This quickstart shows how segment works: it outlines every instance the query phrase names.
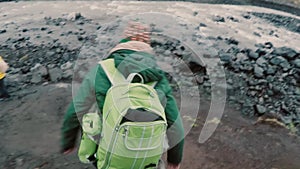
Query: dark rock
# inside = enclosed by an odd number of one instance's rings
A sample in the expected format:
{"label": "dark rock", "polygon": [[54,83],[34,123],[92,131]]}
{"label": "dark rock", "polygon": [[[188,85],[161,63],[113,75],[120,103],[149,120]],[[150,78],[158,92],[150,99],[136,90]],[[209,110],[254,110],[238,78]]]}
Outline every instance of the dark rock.
{"label": "dark rock", "polygon": [[84,40],[83,36],[78,35],[77,37],[78,41],[80,41]]}
{"label": "dark rock", "polygon": [[25,28],[21,31],[24,32],[28,32],[28,30],[29,29]]}
{"label": "dark rock", "polygon": [[47,27],[43,27],[42,26],[41,31],[44,31],[48,29]]}
{"label": "dark rock", "polygon": [[227,18],[232,21],[235,22],[239,22],[239,20],[231,16],[228,16]]}
{"label": "dark rock", "polygon": [[300,68],[300,59],[295,59],[293,62],[293,64],[296,68]]}
{"label": "dark rock", "polygon": [[72,71],[74,70],[69,69],[67,71],[66,69],[63,73],[62,78],[67,79],[68,79],[72,78],[74,72]]}
{"label": "dark rock", "polygon": [[281,110],[285,113],[289,113],[290,110],[289,109],[285,102],[284,101],[281,105]]}
{"label": "dark rock", "polygon": [[268,67],[266,71],[266,74],[269,75],[274,75],[276,72],[276,70],[274,66],[268,65]]}
{"label": "dark rock", "polygon": [[64,70],[72,69],[73,65],[73,63],[69,62],[64,63],[66,64],[61,65],[60,69],[61,67],[61,70],[66,71]]}
{"label": "dark rock", "polygon": [[63,60],[65,61],[69,61],[70,57],[71,56],[67,53],[64,53],[62,57]]}
{"label": "dark rock", "polygon": [[274,46],[273,45],[271,42],[266,42],[265,44],[265,48],[270,49]]}
{"label": "dark rock", "polygon": [[83,18],[81,14],[82,13],[76,13],[75,16],[75,20],[77,20]]}
{"label": "dark rock", "polygon": [[195,77],[197,84],[201,84],[200,85],[204,83],[204,77],[200,75],[196,75]]}
{"label": "dark rock", "polygon": [[253,32],[253,35],[260,37],[261,37],[260,33],[256,32]]}
{"label": "dark rock", "polygon": [[171,55],[171,51],[170,50],[166,50],[164,53],[165,56],[170,56]]}
{"label": "dark rock", "polygon": [[53,69],[49,69],[49,73],[51,81],[56,82],[60,80],[62,78],[63,72],[61,69],[57,68],[51,68]]}
{"label": "dark rock", "polygon": [[254,73],[255,77],[260,78],[262,78],[264,75],[264,69],[256,65],[254,67]]}
{"label": "dark rock", "polygon": [[248,14],[242,14],[242,16],[246,19],[251,19],[251,16]]}
{"label": "dark rock", "polygon": [[84,25],[86,23],[83,21],[81,21],[76,23],[79,25]]}
{"label": "dark rock", "polygon": [[226,39],[226,41],[230,46],[230,44],[237,45],[239,44],[239,42],[233,38],[232,37],[228,39]]}
{"label": "dark rock", "polygon": [[274,94],[272,90],[267,90],[267,95],[271,96],[275,95]]}
{"label": "dark rock", "polygon": [[281,56],[289,60],[293,59],[297,56],[297,52],[294,50],[290,48],[286,47],[279,47],[281,48],[276,48],[273,50],[271,54],[272,54],[276,55]]}
{"label": "dark rock", "polygon": [[272,88],[273,93],[276,95],[284,95],[285,94],[284,90],[282,90],[280,86],[274,85]]}
{"label": "dark rock", "polygon": [[101,29],[102,26],[97,26],[96,30],[97,28],[97,30]]}
{"label": "dark rock", "polygon": [[256,60],[256,64],[259,64],[257,65],[264,67],[262,66],[266,66],[267,62],[263,57],[261,57]]}
{"label": "dark rock", "polygon": [[218,22],[225,22],[225,18],[217,15],[218,16],[214,16],[212,19],[213,21]]}
{"label": "dark rock", "polygon": [[290,70],[291,68],[290,64],[288,62],[284,62],[279,65],[282,67],[282,68],[284,72],[286,72]]}
{"label": "dark rock", "polygon": [[0,29],[0,34],[2,34],[8,32],[4,29],[2,29],[1,31]]}
{"label": "dark rock", "polygon": [[20,38],[16,40],[16,42],[20,42],[25,41],[25,37],[20,37]]}
{"label": "dark rock", "polygon": [[266,55],[267,52],[264,50],[266,49],[264,49],[262,47],[258,48],[255,52],[256,53],[260,56],[262,56]]}
{"label": "dark rock", "polygon": [[203,23],[201,23],[200,22],[199,27],[207,27],[207,25]]}
{"label": "dark rock", "polygon": [[220,59],[223,63],[228,64],[232,62],[232,56],[230,54],[226,53],[223,53],[219,55],[220,57]]}
{"label": "dark rock", "polygon": [[51,58],[54,54],[55,56],[55,52],[51,51],[47,51],[49,52],[46,52],[45,57],[47,58]]}
{"label": "dark rock", "polygon": [[280,65],[282,63],[288,63],[288,61],[284,58],[280,56],[275,56],[277,57],[273,57],[270,61],[271,64],[276,65]]}
{"label": "dark rock", "polygon": [[252,59],[256,60],[259,56],[259,54],[251,50],[249,51],[247,56],[251,59]]}
{"label": "dark rock", "polygon": [[265,113],[266,111],[266,107],[259,105],[255,105],[256,114],[257,113],[261,115]]}
{"label": "dark rock", "polygon": [[34,72],[33,74],[30,82],[34,84],[37,84],[42,82],[42,78],[41,74],[37,73],[39,72]]}

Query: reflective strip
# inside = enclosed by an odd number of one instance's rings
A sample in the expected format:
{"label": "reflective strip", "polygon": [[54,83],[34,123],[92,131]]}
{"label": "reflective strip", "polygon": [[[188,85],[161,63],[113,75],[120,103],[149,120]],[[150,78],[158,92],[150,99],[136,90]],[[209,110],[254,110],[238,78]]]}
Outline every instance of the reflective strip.
{"label": "reflective strip", "polygon": [[[145,154],[141,165],[140,168],[141,169],[144,164],[146,157],[149,151],[148,150]],[[152,137],[151,137],[148,143],[148,147],[149,147],[153,137]],[[151,135],[153,136],[154,130],[154,126],[152,126],[152,130]]]}
{"label": "reflective strip", "polygon": [[[139,148],[140,149],[141,148],[144,137],[145,129],[145,125],[143,128],[143,133],[141,138],[142,138],[140,141],[138,149]],[[135,160],[131,168],[132,169],[134,169],[135,164],[137,160],[138,154],[139,156],[139,151],[138,151],[136,155]]]}

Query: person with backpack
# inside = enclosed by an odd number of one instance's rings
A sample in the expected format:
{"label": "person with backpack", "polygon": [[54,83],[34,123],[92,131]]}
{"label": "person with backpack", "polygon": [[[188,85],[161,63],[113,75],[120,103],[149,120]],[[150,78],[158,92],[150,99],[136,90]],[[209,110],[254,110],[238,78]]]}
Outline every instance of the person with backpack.
{"label": "person with backpack", "polygon": [[6,88],[4,79],[5,79],[7,68],[8,70],[8,66],[7,63],[3,60],[1,56],[0,57],[0,100],[6,99],[10,97],[10,96],[7,91]]}
{"label": "person with backpack", "polygon": [[[127,38],[123,39],[116,47],[111,50],[107,58],[102,61],[87,74],[80,87],[77,94],[70,105],[64,118],[62,130],[62,152],[67,155],[74,150],[77,134],[81,128],[82,134],[81,142],[78,152],[79,157],[82,162],[93,162],[98,169],[113,169],[142,168],[144,169],[157,168],[165,146],[165,135],[167,138],[169,148],[167,152],[167,169],[179,169],[183,154],[184,140],[184,131],[179,111],[169,83],[164,72],[160,69],[156,63],[154,53],[149,44],[150,42],[149,35],[145,28],[139,24],[132,24],[129,30],[125,32]],[[100,134],[99,144],[93,137]],[[96,108],[90,113],[88,113],[91,107]]]}

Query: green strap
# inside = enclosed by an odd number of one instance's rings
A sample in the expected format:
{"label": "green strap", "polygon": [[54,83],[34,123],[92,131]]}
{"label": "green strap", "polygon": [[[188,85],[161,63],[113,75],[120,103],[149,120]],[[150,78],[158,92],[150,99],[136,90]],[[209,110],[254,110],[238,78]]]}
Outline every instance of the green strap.
{"label": "green strap", "polygon": [[[113,86],[114,85],[124,83],[131,83],[129,82],[131,81],[133,77],[132,77],[127,80],[121,73],[121,71],[120,73],[116,67],[115,69],[114,59],[108,59],[99,62],[106,74]],[[153,87],[158,83],[155,81],[147,83],[146,84]],[[135,75],[133,74],[132,74],[133,76]]]}
{"label": "green strap", "polygon": [[114,85],[124,83],[128,83],[122,74],[115,68],[114,59],[109,59],[99,62],[106,74],[113,86]]}

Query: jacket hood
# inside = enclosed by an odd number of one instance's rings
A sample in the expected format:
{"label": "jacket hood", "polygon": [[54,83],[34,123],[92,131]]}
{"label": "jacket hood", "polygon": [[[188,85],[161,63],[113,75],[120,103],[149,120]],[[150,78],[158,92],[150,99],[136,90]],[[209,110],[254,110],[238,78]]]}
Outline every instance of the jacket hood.
{"label": "jacket hood", "polygon": [[[156,63],[154,56],[148,53],[140,51],[124,50],[118,50],[111,54],[109,58],[114,58],[115,66],[124,76],[126,79],[130,73],[138,73],[142,76],[145,83],[151,82],[154,81],[158,81],[162,79],[164,75],[164,72],[160,69]],[[132,82],[138,82],[139,80],[138,78],[134,78]]]}

